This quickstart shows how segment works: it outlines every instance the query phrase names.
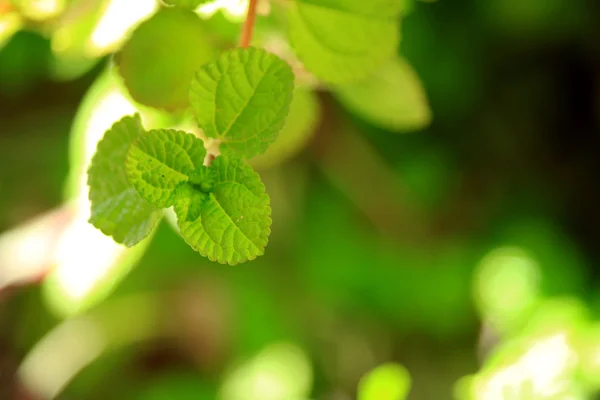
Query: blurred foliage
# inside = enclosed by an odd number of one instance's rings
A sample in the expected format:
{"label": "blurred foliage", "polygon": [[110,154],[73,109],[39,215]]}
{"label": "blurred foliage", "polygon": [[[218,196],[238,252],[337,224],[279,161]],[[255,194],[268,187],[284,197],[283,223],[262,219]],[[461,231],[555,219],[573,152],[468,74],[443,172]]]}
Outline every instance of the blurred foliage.
{"label": "blurred foliage", "polygon": [[[39,250],[39,241],[26,241],[22,248],[2,246],[13,229],[46,211],[67,205],[74,207],[78,225],[58,224],[49,228],[57,238],[69,232],[47,260],[53,269],[43,284],[0,290],[0,399],[24,399],[57,391],[57,399],[234,400],[386,399],[455,399],[493,400],[595,399],[600,391],[599,201],[600,81],[600,4],[583,0],[404,1],[398,56],[410,66],[407,82],[361,81],[346,96],[297,70],[300,84],[290,118],[274,152],[254,159],[273,203],[273,235],[264,257],[251,264],[233,267],[213,265],[186,246],[168,221],[162,221],[147,249],[130,254],[87,225],[85,171],[100,136],[117,119],[138,110],[147,128],[195,126],[186,112],[167,113],[136,104],[115,72],[113,56],[129,39],[131,31],[160,7],[159,2],[112,0],[0,0],[0,250],[16,262]],[[227,48],[238,39],[244,2],[220,0],[200,6],[198,24],[212,33],[211,46]],[[271,15],[258,14],[257,41],[287,59],[291,49],[273,32],[279,16],[274,6]],[[420,97],[422,89],[427,103],[407,102],[419,112],[416,126],[402,118],[402,99]],[[135,51],[134,61],[145,65],[144,51]],[[160,51],[183,50],[168,43]],[[398,93],[385,92],[386,86],[397,87]],[[362,89],[376,84],[377,93]],[[0,275],[11,269],[0,265]]]}
{"label": "blurred foliage", "polygon": [[410,377],[405,368],[397,364],[384,364],[376,368],[365,375],[359,384],[358,400],[401,400],[406,398],[410,388]]}
{"label": "blurred foliage", "polygon": [[[120,73],[128,90],[136,101],[154,107],[173,110],[185,108],[189,103],[189,84],[198,68],[215,58],[216,52],[207,37],[207,32],[199,16],[188,10],[175,8],[161,10],[140,25],[116,57]],[[148,66],[150,60],[154,60]]]}

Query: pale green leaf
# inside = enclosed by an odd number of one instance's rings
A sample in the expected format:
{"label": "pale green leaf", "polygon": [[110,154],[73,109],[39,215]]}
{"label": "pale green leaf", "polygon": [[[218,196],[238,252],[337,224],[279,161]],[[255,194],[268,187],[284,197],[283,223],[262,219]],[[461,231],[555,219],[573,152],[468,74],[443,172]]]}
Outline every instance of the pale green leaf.
{"label": "pale green leaf", "polygon": [[343,105],[372,124],[394,131],[409,131],[422,129],[430,124],[432,116],[426,95],[418,76],[405,59],[398,57],[385,64],[382,68],[364,80],[350,84],[338,86],[334,90],[334,94]]}
{"label": "pale green leaf", "polygon": [[98,143],[97,150],[92,160],[88,173],[89,197],[92,205],[90,223],[107,235],[112,236],[115,241],[129,246],[133,246],[149,235],[162,216],[162,212],[143,199],[128,181],[125,169],[125,162],[128,151],[133,141],[144,132],[140,117],[136,115],[135,117],[127,116],[116,123],[106,132],[102,140]]}
{"label": "pale green leaf", "polygon": [[253,167],[258,168],[267,168],[281,163],[293,157],[298,153],[306,146],[313,136],[320,117],[320,105],[316,95],[310,88],[298,87],[294,90],[294,95],[286,122],[276,141],[268,148],[266,152],[253,158],[250,162]]}
{"label": "pale green leaf", "polygon": [[270,234],[271,217],[270,200],[258,175],[241,158],[233,157],[219,156],[213,162],[210,168],[214,173],[214,183],[207,193],[187,184],[178,190],[174,209],[177,215],[181,235],[192,248],[213,261],[233,265],[253,259],[263,254]]}
{"label": "pale green leaf", "polygon": [[340,83],[358,80],[365,77],[378,67],[396,52],[399,41],[399,15],[403,6],[399,0],[297,0],[289,2],[287,9],[288,36],[292,46],[308,71],[330,83]]}
{"label": "pale green leaf", "polygon": [[199,70],[191,85],[190,92],[190,102],[195,111],[199,125],[207,136],[221,141],[221,153],[226,154],[233,154],[244,157],[250,157],[264,152],[269,145],[274,142],[279,131],[283,128],[292,98],[294,75],[289,65],[278,57],[261,49],[248,48],[234,50],[223,53],[217,61],[206,65]]}
{"label": "pale green leaf", "polygon": [[195,72],[203,65],[216,57],[216,52],[203,22],[194,12],[178,7],[162,9],[149,19],[140,24],[116,58],[120,73],[129,92],[134,100],[145,105],[169,110],[186,108],[189,103],[188,89]]}
{"label": "pale green leaf", "polygon": [[407,370],[401,365],[393,363],[388,363],[377,367],[365,375],[360,381],[358,391],[358,400],[403,400],[407,398],[411,384],[410,376]]}
{"label": "pale green leaf", "polygon": [[132,145],[129,151],[126,164],[127,175],[129,180],[142,197],[156,207],[161,208],[171,207],[175,199],[175,191],[181,184],[189,181],[194,172],[203,168],[203,162],[206,155],[206,151],[201,140],[189,133],[173,130],[153,130],[145,134],[142,134]]}

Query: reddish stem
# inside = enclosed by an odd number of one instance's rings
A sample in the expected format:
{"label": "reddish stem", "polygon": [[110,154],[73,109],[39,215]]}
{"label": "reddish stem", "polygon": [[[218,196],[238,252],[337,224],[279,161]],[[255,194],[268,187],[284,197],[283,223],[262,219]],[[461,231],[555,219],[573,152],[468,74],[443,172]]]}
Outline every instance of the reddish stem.
{"label": "reddish stem", "polygon": [[0,0],[0,15],[7,14],[13,11],[13,9],[12,5],[8,2],[1,2]]}
{"label": "reddish stem", "polygon": [[256,11],[258,0],[250,0],[248,7],[247,16],[243,26],[242,34],[240,40],[240,47],[245,48],[249,46],[251,41],[254,28],[256,15]]}

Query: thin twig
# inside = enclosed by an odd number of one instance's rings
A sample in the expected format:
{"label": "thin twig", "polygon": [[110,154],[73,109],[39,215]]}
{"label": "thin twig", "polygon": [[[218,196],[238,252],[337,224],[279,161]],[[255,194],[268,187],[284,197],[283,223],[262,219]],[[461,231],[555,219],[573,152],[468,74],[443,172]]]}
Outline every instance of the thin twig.
{"label": "thin twig", "polygon": [[256,13],[257,6],[258,0],[250,0],[248,7],[247,16],[243,26],[242,34],[240,40],[240,47],[245,48],[249,47],[251,41],[255,23]]}

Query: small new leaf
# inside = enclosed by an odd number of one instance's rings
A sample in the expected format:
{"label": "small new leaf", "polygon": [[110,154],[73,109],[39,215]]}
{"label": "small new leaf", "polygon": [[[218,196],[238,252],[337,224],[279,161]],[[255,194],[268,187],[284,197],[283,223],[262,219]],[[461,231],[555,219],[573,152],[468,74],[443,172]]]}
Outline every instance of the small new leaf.
{"label": "small new leaf", "polygon": [[193,173],[202,168],[206,152],[202,141],[193,135],[185,132],[173,130],[154,130],[140,136],[132,145],[129,150],[126,163],[126,171],[130,182],[142,197],[157,208],[166,208],[172,206],[175,200],[176,189],[182,184],[188,181]]}
{"label": "small new leaf", "polygon": [[258,175],[242,159],[235,157],[220,156],[215,159],[210,167],[214,174],[211,191],[206,193],[187,183],[178,190],[174,207],[181,233],[186,242],[194,249],[211,260],[232,265],[251,260],[264,253],[270,233],[271,217],[270,200]]}
{"label": "small new leaf", "polygon": [[127,116],[116,123],[106,132],[102,140],[98,143],[97,150],[92,160],[88,173],[89,197],[91,204],[91,217],[89,222],[105,234],[113,237],[116,242],[131,246],[136,244],[149,235],[162,216],[162,211],[155,208],[141,197],[128,181],[125,169],[125,159],[132,142],[145,132],[138,114],[137,115],[133,117]]}
{"label": "small new leaf", "polygon": [[217,61],[204,65],[197,73],[190,86],[190,102],[195,112],[199,125],[208,137],[221,141],[221,154],[233,154],[241,157],[248,158],[264,152],[270,144],[274,142],[279,131],[283,128],[292,98],[294,83],[294,75],[289,65],[276,56],[263,50],[251,47],[224,52]]}
{"label": "small new leaf", "polygon": [[336,84],[358,80],[366,76],[394,54],[397,49],[399,41],[399,15],[403,7],[402,2],[395,0],[295,0],[287,5],[288,34],[290,42],[306,69],[325,81]]}

